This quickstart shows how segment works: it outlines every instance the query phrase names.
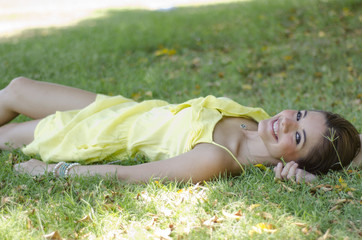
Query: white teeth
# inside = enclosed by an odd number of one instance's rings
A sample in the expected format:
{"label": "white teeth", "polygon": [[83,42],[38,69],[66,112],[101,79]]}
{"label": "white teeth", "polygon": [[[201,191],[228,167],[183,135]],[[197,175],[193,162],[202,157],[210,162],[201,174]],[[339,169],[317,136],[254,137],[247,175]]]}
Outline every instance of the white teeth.
{"label": "white teeth", "polygon": [[273,125],[273,130],[276,137],[278,137],[278,131],[277,133],[278,127],[278,120],[274,122]]}

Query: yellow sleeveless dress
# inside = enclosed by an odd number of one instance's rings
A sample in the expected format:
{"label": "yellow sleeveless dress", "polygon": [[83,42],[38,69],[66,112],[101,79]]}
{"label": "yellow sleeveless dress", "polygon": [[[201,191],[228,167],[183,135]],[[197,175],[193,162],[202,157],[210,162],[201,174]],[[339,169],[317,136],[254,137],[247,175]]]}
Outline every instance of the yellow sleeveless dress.
{"label": "yellow sleeveless dress", "polygon": [[57,162],[61,161],[78,162],[85,164],[102,161],[108,161],[124,158],[139,153],[146,155],[152,162],[173,157],[189,151],[199,143],[213,143],[213,131],[216,123],[224,116],[251,118],[258,122],[269,117],[267,113],[261,108],[252,108],[243,106],[227,98],[218,98],[210,96],[190,100],[181,104],[172,104],[159,100],[148,100],[139,103],[121,96],[112,96],[98,95],[95,101],[84,109],[61,112],[57,112],[40,121],[35,130],[33,142],[23,148],[23,152],[28,155],[39,154],[42,160],[46,162]]}

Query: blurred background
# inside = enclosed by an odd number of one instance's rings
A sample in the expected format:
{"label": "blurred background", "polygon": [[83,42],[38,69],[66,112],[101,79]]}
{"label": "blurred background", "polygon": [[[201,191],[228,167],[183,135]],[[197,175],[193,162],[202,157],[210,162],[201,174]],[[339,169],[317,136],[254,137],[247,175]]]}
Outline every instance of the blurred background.
{"label": "blurred background", "polygon": [[66,0],[0,0],[0,37],[12,36],[19,33],[23,30],[42,27],[54,27],[74,24],[83,19],[97,16],[96,12],[98,12],[98,17],[102,10],[111,8],[116,9],[142,9],[166,11],[178,6],[195,6],[212,4],[230,2],[234,2],[237,0],[151,0]]}

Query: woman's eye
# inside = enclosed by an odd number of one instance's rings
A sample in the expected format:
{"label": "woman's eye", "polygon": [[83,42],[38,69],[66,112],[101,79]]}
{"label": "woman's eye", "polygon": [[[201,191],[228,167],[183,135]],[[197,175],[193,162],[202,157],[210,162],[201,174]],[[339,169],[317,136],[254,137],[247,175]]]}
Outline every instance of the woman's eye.
{"label": "woman's eye", "polygon": [[301,120],[300,119],[302,114],[301,111],[298,111],[297,114],[297,121]]}
{"label": "woman's eye", "polygon": [[300,135],[297,131],[296,136],[296,144],[298,145],[300,143],[301,139]]}

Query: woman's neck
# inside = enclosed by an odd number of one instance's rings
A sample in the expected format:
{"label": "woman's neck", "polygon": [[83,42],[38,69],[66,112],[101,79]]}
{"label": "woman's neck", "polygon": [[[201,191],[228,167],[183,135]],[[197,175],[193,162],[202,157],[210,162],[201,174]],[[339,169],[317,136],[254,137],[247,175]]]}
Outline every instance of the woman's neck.
{"label": "woman's neck", "polygon": [[264,143],[260,137],[257,131],[251,131],[245,130],[245,137],[242,144],[242,151],[241,153],[245,162],[241,163],[246,165],[251,164],[253,164],[276,165],[280,160],[272,157],[266,148]]}

